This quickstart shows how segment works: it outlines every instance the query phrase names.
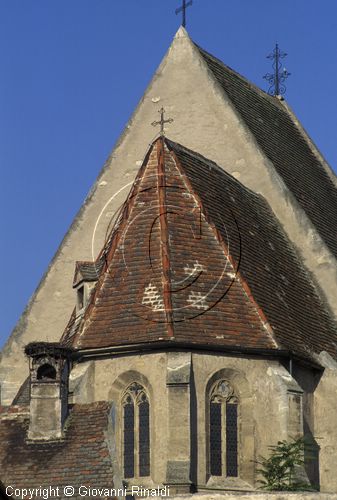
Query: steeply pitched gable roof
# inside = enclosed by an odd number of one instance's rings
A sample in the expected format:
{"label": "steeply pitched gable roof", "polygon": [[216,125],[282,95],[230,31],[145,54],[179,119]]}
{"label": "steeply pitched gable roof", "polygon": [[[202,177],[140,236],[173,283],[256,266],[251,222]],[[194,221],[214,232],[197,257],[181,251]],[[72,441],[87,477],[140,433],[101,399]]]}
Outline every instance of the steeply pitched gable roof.
{"label": "steeply pitched gable roof", "polygon": [[333,183],[332,179],[333,173],[328,174],[319,157],[313,150],[284,104],[276,97],[272,97],[255,86],[209,53],[197,46],[199,52],[206,63],[211,73],[224,91],[252,133],[261,149],[274,166],[276,170],[309,218],[333,255],[337,258],[337,239],[336,235],[337,219],[337,183]]}
{"label": "steeply pitched gable roof", "polygon": [[172,342],[255,349],[288,350],[309,358],[323,350],[336,357],[336,326],[330,318],[296,252],[264,199],[250,191],[212,162],[179,145],[167,140],[163,146],[160,138],[151,147],[128,198],[120,224],[114,231],[104,252],[106,263],[82,322],[73,338],[73,347],[83,349],[168,340]]}
{"label": "steeply pitched gable roof", "polygon": [[[16,407],[1,408],[0,417],[0,461],[1,479],[5,486],[13,485],[17,488],[59,487],[61,494],[60,498],[66,498],[62,493],[62,487],[70,485],[75,488],[74,498],[78,498],[78,489],[82,484],[92,487],[113,488],[113,462],[114,458],[110,454],[107,437],[110,432],[108,418],[110,411],[110,403],[104,402],[96,402],[90,404],[74,406],[66,424],[65,436],[63,440],[43,443],[31,443],[26,441],[26,434],[29,423],[29,416],[28,409]],[[34,497],[40,498],[41,494]]]}

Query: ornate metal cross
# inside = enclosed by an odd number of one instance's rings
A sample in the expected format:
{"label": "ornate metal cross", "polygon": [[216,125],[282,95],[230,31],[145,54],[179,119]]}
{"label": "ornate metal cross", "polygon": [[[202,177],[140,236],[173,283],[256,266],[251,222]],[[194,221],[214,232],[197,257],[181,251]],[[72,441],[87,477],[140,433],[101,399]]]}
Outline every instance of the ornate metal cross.
{"label": "ornate metal cross", "polygon": [[182,12],[183,14],[182,26],[185,28],[186,26],[186,9],[193,4],[193,0],[186,2],[186,0],[183,0],[183,5],[175,10],[176,15]]}
{"label": "ornate metal cross", "polygon": [[285,93],[286,89],[284,83],[286,79],[291,75],[285,68],[282,69],[281,59],[288,55],[280,50],[277,43],[272,53],[267,56],[268,59],[272,59],[274,61],[273,64],[274,74],[267,73],[263,78],[267,80],[270,85],[268,93],[275,96],[282,95]]}
{"label": "ornate metal cross", "polygon": [[172,123],[174,120],[171,118],[165,120],[164,118],[165,110],[163,107],[158,111],[160,113],[161,117],[162,118],[158,121],[156,121],[152,122],[152,126],[155,126],[160,125],[161,127],[160,133],[163,137],[164,133],[164,127],[165,123]]}

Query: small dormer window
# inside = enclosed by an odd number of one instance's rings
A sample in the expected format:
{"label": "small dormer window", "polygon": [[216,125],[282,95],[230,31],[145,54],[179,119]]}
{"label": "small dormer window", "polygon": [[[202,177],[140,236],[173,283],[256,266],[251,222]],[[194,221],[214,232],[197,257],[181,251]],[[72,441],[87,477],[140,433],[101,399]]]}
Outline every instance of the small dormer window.
{"label": "small dormer window", "polygon": [[76,310],[77,314],[82,313],[88,302],[90,298],[91,292],[97,282],[99,273],[102,267],[102,262],[94,262],[78,261],[76,265],[75,273],[73,283],[73,287],[76,291]]}
{"label": "small dormer window", "polygon": [[79,310],[83,309],[84,305],[84,284],[77,289],[77,304],[78,310]]}

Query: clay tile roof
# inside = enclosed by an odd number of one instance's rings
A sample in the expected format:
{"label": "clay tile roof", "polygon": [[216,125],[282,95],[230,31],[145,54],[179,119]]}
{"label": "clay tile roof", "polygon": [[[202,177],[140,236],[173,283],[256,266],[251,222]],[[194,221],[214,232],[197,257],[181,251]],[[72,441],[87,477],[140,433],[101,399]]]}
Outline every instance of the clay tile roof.
{"label": "clay tile roof", "polygon": [[265,93],[201,48],[197,47],[209,69],[229,98],[254,136],[261,149],[274,166],[276,170],[309,218],[332,253],[337,258],[337,240],[336,236],[337,214],[337,184],[332,182],[333,172],[328,173],[329,167],[323,165],[323,161],[314,146],[293,118],[285,105],[280,100]]}
{"label": "clay tile roof", "polygon": [[[29,422],[29,413],[15,413],[12,406],[7,412],[0,413],[0,460],[1,480],[5,486],[14,485],[18,488],[54,487],[72,485],[76,489],[83,484],[93,487],[113,488],[113,459],[110,455],[109,450],[110,445],[107,440],[109,435],[108,420],[111,404],[106,402],[96,402],[94,403],[74,406],[66,424],[65,438],[59,441],[40,443],[31,443],[26,441],[26,433]],[[32,498],[42,498],[37,495]],[[61,494],[60,498],[67,498]],[[74,498],[81,498],[75,494]]]}
{"label": "clay tile roof", "polygon": [[325,349],[336,358],[337,352],[337,329],[325,306],[322,302],[306,269],[302,264],[299,256],[264,198],[252,192],[212,162],[177,144],[170,143],[194,189],[199,195],[204,208],[224,239],[235,242],[232,225],[222,223],[228,220],[229,212],[233,214],[238,225],[241,242],[241,253],[237,253],[238,245],[231,245],[233,255],[236,260],[240,259],[239,269],[241,276],[245,279],[256,302],[265,314],[271,326],[280,346],[308,357],[313,353],[318,353]]}
{"label": "clay tile roof", "polygon": [[212,162],[178,144],[166,140],[164,145],[159,138],[151,147],[128,198],[118,227],[104,250],[107,268],[103,271],[83,317],[72,338],[72,345],[78,349],[102,348],[122,345],[168,341],[177,343],[275,351],[286,350],[308,358],[324,350],[336,357],[336,327],[322,303],[308,274],[291,244],[264,198],[253,193]]}

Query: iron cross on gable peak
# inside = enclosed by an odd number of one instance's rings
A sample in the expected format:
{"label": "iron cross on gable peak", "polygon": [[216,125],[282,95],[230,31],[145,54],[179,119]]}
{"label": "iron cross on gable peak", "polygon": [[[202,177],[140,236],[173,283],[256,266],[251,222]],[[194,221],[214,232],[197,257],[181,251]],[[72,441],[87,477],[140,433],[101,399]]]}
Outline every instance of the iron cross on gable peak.
{"label": "iron cross on gable peak", "polygon": [[174,120],[171,118],[165,120],[164,118],[165,110],[163,107],[157,112],[159,112],[161,117],[159,121],[156,121],[152,122],[152,126],[155,126],[160,125],[161,127],[160,133],[163,137],[164,135],[164,127],[165,123],[172,123]]}
{"label": "iron cross on gable peak", "polygon": [[182,26],[185,28],[186,26],[186,9],[193,4],[193,0],[188,1],[184,0],[183,0],[183,4],[181,7],[177,8],[175,12],[177,16],[181,11],[183,14]]}

